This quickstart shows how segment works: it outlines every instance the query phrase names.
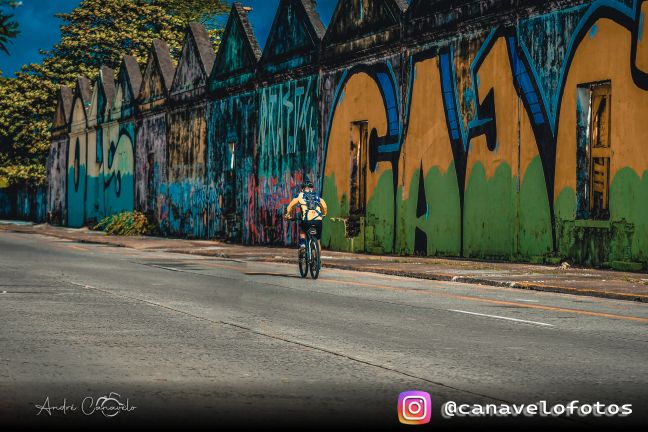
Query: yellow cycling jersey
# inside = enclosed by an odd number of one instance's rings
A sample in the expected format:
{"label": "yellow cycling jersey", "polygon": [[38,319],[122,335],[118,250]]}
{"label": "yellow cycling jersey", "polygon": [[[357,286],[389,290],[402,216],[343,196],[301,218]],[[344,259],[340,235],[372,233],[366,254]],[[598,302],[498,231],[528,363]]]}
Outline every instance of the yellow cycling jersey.
{"label": "yellow cycling jersey", "polygon": [[327,206],[325,201],[321,198],[319,198],[319,203],[314,209],[308,210],[308,204],[304,198],[304,194],[305,193],[301,192],[291,201],[286,210],[286,214],[290,214],[293,209],[298,205],[300,206],[302,220],[309,221],[315,221],[322,220],[327,213]]}

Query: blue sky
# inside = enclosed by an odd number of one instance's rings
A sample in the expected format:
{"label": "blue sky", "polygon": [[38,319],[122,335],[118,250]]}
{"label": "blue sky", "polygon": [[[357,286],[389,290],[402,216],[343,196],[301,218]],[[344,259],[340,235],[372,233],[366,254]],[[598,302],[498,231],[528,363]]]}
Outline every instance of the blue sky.
{"label": "blue sky", "polygon": [[[9,46],[10,56],[0,52],[0,68],[5,76],[11,76],[25,64],[40,61],[39,49],[49,50],[60,38],[59,27],[62,23],[53,15],[58,12],[69,12],[79,4],[79,0],[22,0],[23,5],[14,10],[15,20],[19,22],[21,34]],[[242,3],[253,8],[249,18],[262,49],[269,33],[279,0],[247,0]],[[329,22],[336,4],[338,0],[317,0],[318,10],[325,25]]]}

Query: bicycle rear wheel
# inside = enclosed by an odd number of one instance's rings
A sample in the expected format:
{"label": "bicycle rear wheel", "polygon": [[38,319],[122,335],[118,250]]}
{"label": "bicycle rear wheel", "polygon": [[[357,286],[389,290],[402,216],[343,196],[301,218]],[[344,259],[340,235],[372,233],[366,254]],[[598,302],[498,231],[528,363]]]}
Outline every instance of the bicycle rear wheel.
{"label": "bicycle rear wheel", "polygon": [[313,280],[318,278],[321,266],[320,251],[319,244],[317,240],[311,240],[310,245],[311,254],[310,259],[310,273]]}

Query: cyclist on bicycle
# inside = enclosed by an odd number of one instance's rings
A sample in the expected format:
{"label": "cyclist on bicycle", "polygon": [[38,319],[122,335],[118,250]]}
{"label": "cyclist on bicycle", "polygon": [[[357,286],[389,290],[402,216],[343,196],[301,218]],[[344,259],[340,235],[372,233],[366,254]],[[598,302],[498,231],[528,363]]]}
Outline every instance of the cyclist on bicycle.
{"label": "cyclist on bicycle", "polygon": [[316,227],[318,244],[320,243],[322,228],[322,221],[327,213],[327,207],[326,203],[319,195],[315,193],[312,181],[307,181],[302,184],[301,191],[289,204],[286,210],[285,218],[290,219],[291,212],[298,204],[301,212],[301,218],[299,226],[300,233],[299,244],[300,255],[304,254],[306,247],[306,232],[312,226]]}

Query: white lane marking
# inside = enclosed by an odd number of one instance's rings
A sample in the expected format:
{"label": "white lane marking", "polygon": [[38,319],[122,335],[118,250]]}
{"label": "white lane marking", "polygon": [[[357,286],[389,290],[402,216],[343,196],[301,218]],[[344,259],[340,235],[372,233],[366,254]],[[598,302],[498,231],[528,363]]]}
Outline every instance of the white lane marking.
{"label": "white lane marking", "polygon": [[520,299],[515,299],[515,300],[523,302],[536,303],[540,302],[536,300]]}
{"label": "white lane marking", "polygon": [[[153,264],[149,264],[150,267],[153,267],[171,271],[180,272],[189,272],[187,271],[176,268]],[[148,264],[143,264],[146,265]]]}
{"label": "white lane marking", "polygon": [[492,315],[478,313],[460,310],[449,309],[449,311],[466,314],[478,316],[487,317],[498,319],[507,320],[517,322],[533,324],[545,326],[549,326],[553,327],[554,325],[546,323],[531,321],[518,319],[507,317]]}

